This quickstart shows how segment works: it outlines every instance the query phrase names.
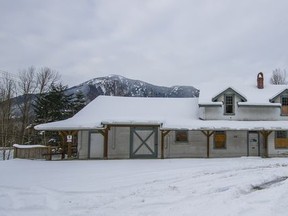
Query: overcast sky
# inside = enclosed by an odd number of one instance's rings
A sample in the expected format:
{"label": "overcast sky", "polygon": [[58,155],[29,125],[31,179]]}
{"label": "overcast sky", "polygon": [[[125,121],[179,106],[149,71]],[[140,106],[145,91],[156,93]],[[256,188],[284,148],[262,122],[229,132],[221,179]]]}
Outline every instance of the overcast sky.
{"label": "overcast sky", "polygon": [[116,74],[134,79],[138,79],[160,85],[194,85],[216,77],[220,79],[255,79],[258,72],[263,71],[266,78],[271,75],[273,69],[277,68],[288,69],[288,0],[243,0],[239,1],[223,0],[92,0],[0,0],[0,70],[6,71],[16,74],[22,69],[27,68],[32,65],[36,67],[46,66],[56,70],[61,74],[63,83],[72,86],[96,77]]}

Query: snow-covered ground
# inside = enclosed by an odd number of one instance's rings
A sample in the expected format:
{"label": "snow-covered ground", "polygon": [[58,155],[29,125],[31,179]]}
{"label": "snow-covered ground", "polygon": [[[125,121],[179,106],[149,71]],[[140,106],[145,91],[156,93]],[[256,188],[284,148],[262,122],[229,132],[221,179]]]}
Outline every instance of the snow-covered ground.
{"label": "snow-covered ground", "polygon": [[266,216],[275,215],[288,215],[288,164],[288,158],[274,158],[270,159],[252,158],[232,158],[228,159],[181,159],[149,160],[133,160],[57,161],[22,160],[18,159],[0,162],[0,216],[7,216],[49,216],[62,215],[71,216],[94,215],[98,216],[111,215],[144,215],[166,215],[214,215],[254,215]]}

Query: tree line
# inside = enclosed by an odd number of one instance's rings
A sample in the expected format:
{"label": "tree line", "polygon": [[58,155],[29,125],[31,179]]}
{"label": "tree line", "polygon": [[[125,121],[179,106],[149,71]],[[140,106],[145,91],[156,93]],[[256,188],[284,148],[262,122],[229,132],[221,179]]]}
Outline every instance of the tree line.
{"label": "tree line", "polygon": [[31,67],[21,70],[16,77],[12,76],[5,72],[0,79],[0,148],[2,149],[3,159],[5,159],[6,152],[4,151],[16,143],[23,144],[38,144],[44,141],[40,133],[34,131],[33,126],[36,124],[44,123],[66,119],[71,117],[86,105],[86,101],[82,92],[78,92],[75,94],[68,94],[64,91],[69,87],[61,84],[61,78],[58,72],[47,67],[37,68],[31,66]]}

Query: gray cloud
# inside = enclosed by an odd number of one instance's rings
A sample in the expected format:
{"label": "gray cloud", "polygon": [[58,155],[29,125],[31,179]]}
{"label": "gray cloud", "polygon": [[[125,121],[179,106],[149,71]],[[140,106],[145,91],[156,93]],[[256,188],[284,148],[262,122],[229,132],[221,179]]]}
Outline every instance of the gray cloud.
{"label": "gray cloud", "polygon": [[213,77],[229,79],[235,77],[244,79],[256,76],[257,72],[263,71],[269,76],[273,69],[278,67],[287,68],[288,57],[286,44],[288,17],[286,10],[288,3],[283,0],[228,1],[224,0],[214,1],[210,0],[202,1],[144,0],[124,0],[118,1],[96,0],[76,1],[78,0],[47,1],[31,0],[14,2],[7,0],[0,1],[0,69],[15,73],[19,70],[31,66],[48,66],[61,72],[64,83],[71,85],[78,84],[91,78],[113,74],[117,74],[162,85],[184,84],[191,85],[204,81]]}

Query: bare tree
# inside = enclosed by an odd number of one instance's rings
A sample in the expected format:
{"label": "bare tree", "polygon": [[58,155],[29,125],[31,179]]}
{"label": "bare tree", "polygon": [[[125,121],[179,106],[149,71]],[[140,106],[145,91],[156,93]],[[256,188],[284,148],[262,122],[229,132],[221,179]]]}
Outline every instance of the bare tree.
{"label": "bare tree", "polygon": [[25,143],[25,142],[29,141],[31,130],[29,130],[30,126],[34,120],[34,116],[32,108],[32,105],[35,98],[35,93],[40,95],[44,93],[48,90],[52,83],[57,83],[60,79],[60,75],[55,71],[47,67],[43,67],[38,69],[32,66],[27,69],[25,69],[19,72],[19,77],[18,88],[19,98],[18,96],[19,102],[18,102],[21,115],[21,130],[20,128],[21,143]]}
{"label": "bare tree", "polygon": [[272,75],[270,79],[270,83],[274,85],[278,85],[287,84],[287,79],[286,81],[287,76],[286,69],[282,70],[279,68],[275,68],[277,69],[273,70]]}
{"label": "bare tree", "polygon": [[18,97],[19,101],[18,105],[21,113],[21,126],[20,133],[21,141],[23,144],[25,140],[26,130],[25,130],[29,123],[30,118],[30,114],[33,98],[33,94],[34,94],[37,87],[36,72],[36,68],[32,66],[27,69],[23,70],[19,72],[18,92],[20,95],[20,97]]}
{"label": "bare tree", "polygon": [[[19,72],[17,77],[7,72],[3,73],[2,71],[0,81],[0,148],[3,149],[3,160],[7,154],[7,149],[14,143],[24,143],[31,140],[30,139],[34,132],[33,127],[31,127],[35,117],[32,107],[35,97],[35,95],[46,93],[53,82],[57,84],[60,79],[60,75],[55,71],[47,67],[37,69],[32,66],[30,67]],[[8,159],[9,155],[5,158]]]}
{"label": "bare tree", "polygon": [[[16,125],[15,124],[12,113],[12,98],[14,97],[15,91],[15,83],[13,79],[7,74],[5,76],[1,78],[0,83],[0,119],[1,143],[3,158],[4,161],[6,158],[6,152],[7,148],[11,149],[11,145],[15,138],[14,135]],[[9,158],[9,153],[7,158],[8,160]]]}
{"label": "bare tree", "polygon": [[56,83],[60,80],[60,76],[58,72],[50,69],[51,68],[45,67],[41,68],[40,69],[37,73],[37,87],[38,91],[37,93],[41,94],[47,91],[48,89],[51,85],[52,84]]}

